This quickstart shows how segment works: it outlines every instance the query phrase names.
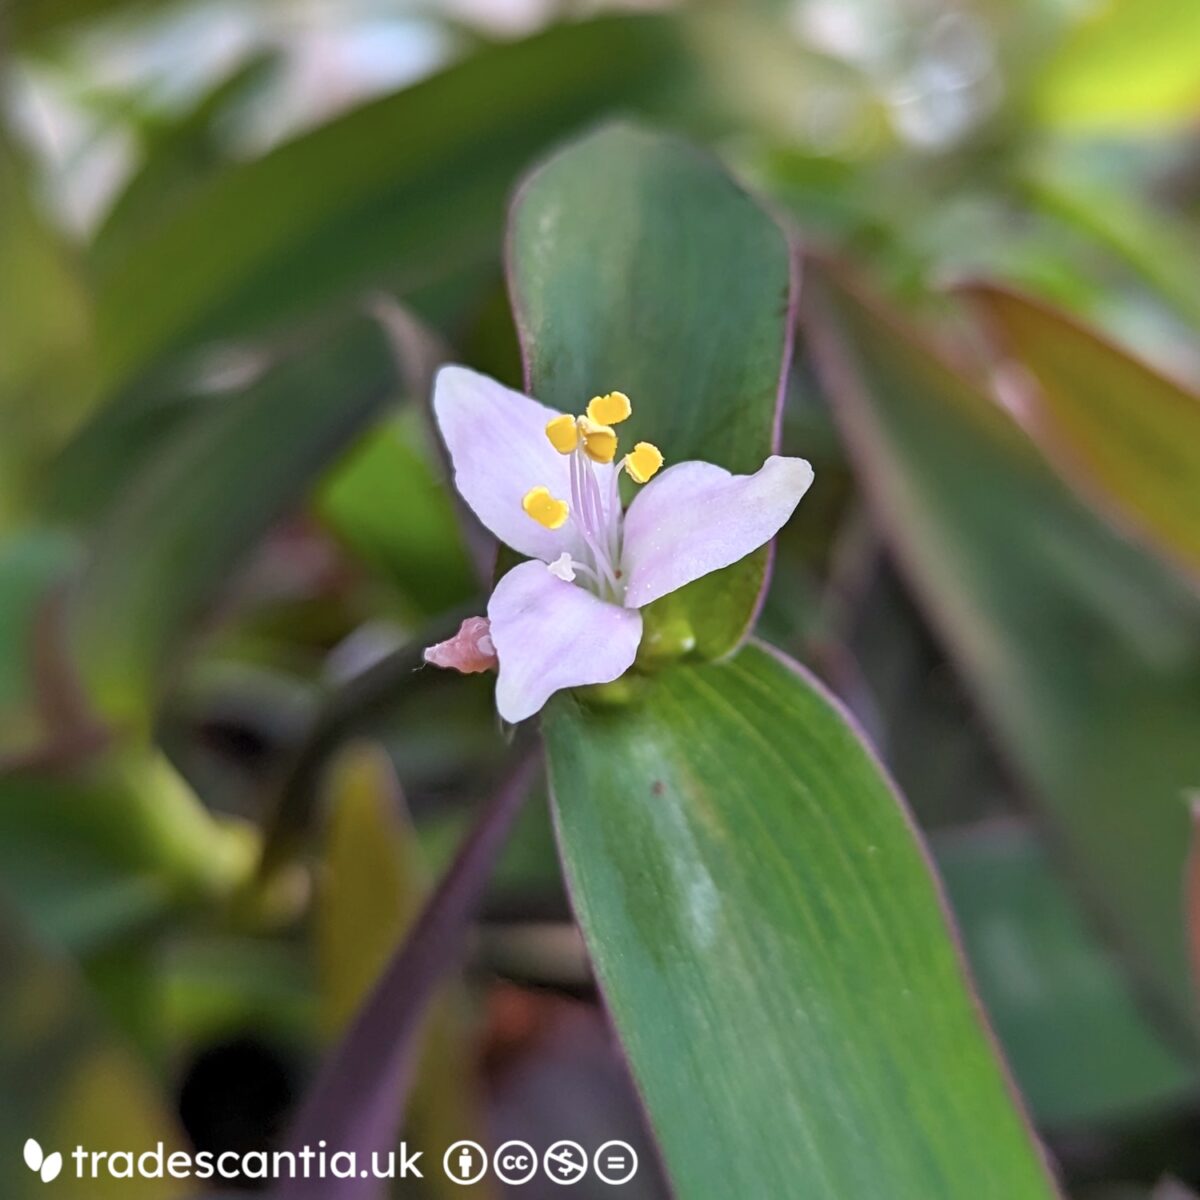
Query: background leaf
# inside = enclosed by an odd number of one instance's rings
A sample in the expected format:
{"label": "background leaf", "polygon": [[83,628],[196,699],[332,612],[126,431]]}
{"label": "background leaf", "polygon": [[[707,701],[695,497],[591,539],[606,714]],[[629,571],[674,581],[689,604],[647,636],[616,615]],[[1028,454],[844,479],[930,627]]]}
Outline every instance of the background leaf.
{"label": "background leaf", "polygon": [[1200,9],[1188,0],[1105,0],[1090,10],[1044,66],[1034,100],[1039,116],[1051,123],[1062,127],[1120,129],[1185,122],[1194,117],[1200,104]]}
{"label": "background leaf", "polygon": [[643,703],[623,709],[590,710],[568,695],[553,700],[544,722],[561,844],[576,909],[614,1018],[660,1140],[676,1194],[684,1200],[737,1195],[871,1196],[1031,1198],[1055,1194],[979,1018],[930,871],[905,812],[874,759],[826,697],[803,674],[755,644],[727,663],[669,670],[649,681]]}
{"label": "background leaf", "polygon": [[1200,579],[1200,394],[1189,392],[1062,313],[1013,292],[982,284],[964,289],[965,296],[980,310],[1001,351],[1030,373],[1035,386],[1022,393],[1026,423],[1047,454],[1096,499],[1146,535]]}
{"label": "background leaf", "polygon": [[421,415],[415,406],[405,410],[368,437],[324,482],[314,505],[321,520],[366,564],[393,587],[404,616],[410,619],[428,618],[464,603],[476,593],[476,581],[447,484],[432,468],[434,456]]}
{"label": "background leaf", "polygon": [[0,752],[11,752],[16,746],[25,747],[47,733],[38,721],[35,672],[36,645],[40,606],[45,603],[52,587],[61,581],[77,557],[77,548],[70,538],[61,533],[38,529],[22,531],[0,540]]}
{"label": "background leaf", "polygon": [[[485,804],[450,865],[338,1044],[333,1048],[296,1117],[286,1144],[295,1151],[323,1140],[361,1156],[386,1153],[395,1140],[414,1075],[425,1016],[434,993],[462,949],[472,915],[485,890],[487,878],[540,765],[525,754]],[[274,1191],[279,1200],[365,1200],[378,1192],[372,1181],[355,1177],[336,1181],[282,1180]]]}
{"label": "background leaf", "polygon": [[[348,746],[331,769],[329,790],[332,803],[325,870],[317,915],[317,948],[321,967],[323,1024],[333,1039],[344,1031],[419,914],[428,892],[427,870],[390,761],[380,749],[362,742]],[[448,985],[431,1004],[420,1038],[420,1061],[407,1111],[405,1133],[412,1145],[432,1150],[463,1138],[481,1139],[471,1086],[473,1077],[466,1054],[468,1044],[463,997]],[[428,1177],[427,1190],[431,1196],[491,1194],[486,1182],[462,1192],[461,1187],[436,1171]]]}
{"label": "background leaf", "polygon": [[53,1194],[76,1200],[116,1200],[126,1196],[148,1200],[168,1200],[191,1190],[186,1183],[145,1179],[76,1178],[75,1163],[68,1157],[78,1144],[87,1149],[145,1151],[164,1141],[166,1155],[185,1144],[165,1101],[142,1067],[92,1009],[86,987],[66,962],[42,950],[6,908],[0,916],[0,1125],[0,1137],[8,1150],[0,1159],[0,1188],[14,1200],[33,1200],[44,1192],[43,1183],[30,1173],[17,1149],[33,1136],[47,1153],[63,1153],[65,1169],[53,1185]]}
{"label": "background leaf", "polygon": [[257,845],[248,828],[208,814],[184,780],[161,755],[138,748],[116,748],[85,764],[52,772],[16,771],[0,775],[0,878],[14,908],[40,939],[86,958],[131,933],[144,932],[168,914],[227,896],[251,874]]}
{"label": "background leaf", "polygon": [[58,439],[73,427],[94,388],[87,372],[90,366],[91,312],[77,264],[29,196],[29,169],[0,128],[0,416],[5,434],[0,440],[0,529],[25,509],[39,467]]}
{"label": "background leaf", "polygon": [[1056,827],[1093,904],[1119,939],[1125,957],[1152,986],[1180,1030],[1194,1031],[1195,1004],[1184,951],[1180,890],[1189,823],[1183,793],[1200,777],[1200,741],[1194,734],[1200,695],[1200,602],[1167,569],[1126,543],[1065,487],[1010,417],[967,379],[949,369],[906,329],[862,298],[828,268],[813,263],[807,275],[806,325],[826,389],[835,403],[862,485],[915,592],[959,666],[998,738]]}
{"label": "background leaf", "polygon": [[148,704],[158,693],[171,655],[259,538],[288,510],[389,401],[395,401],[399,388],[391,349],[376,322],[361,318],[341,322],[310,345],[292,351],[236,396],[216,399],[211,407],[185,423],[126,488],[94,538],[88,563],[73,601],[74,635],[84,673],[104,713],[125,720],[144,720]]}
{"label": "background leaf", "polygon": [[974,831],[939,835],[932,844],[981,994],[1020,1085],[1039,1121],[1056,1127],[1142,1115],[1176,1106],[1196,1092],[1196,1075],[1141,1014],[1120,967],[1095,940],[1071,891],[1057,876],[1048,853],[1031,831],[1018,826],[984,826]]}
{"label": "background leaf", "polygon": [[249,336],[376,286],[405,295],[496,263],[505,198],[518,171],[544,146],[613,106],[654,105],[686,82],[689,73],[683,41],[675,24],[657,17],[621,17],[562,25],[531,38],[487,49],[424,82],[364,106],[255,160],[213,175],[167,218],[120,239],[121,254],[106,254],[104,241],[96,249],[100,347],[105,381],[122,383],[170,350],[222,335]]}

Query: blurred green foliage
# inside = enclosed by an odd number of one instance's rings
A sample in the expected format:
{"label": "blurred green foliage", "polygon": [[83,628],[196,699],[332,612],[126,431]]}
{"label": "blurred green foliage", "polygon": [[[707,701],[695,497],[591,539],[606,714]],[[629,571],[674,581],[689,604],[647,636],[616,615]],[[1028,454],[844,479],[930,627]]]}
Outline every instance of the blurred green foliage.
{"label": "blurred green foliage", "polygon": [[[518,339],[502,290],[508,198],[533,168],[509,229],[517,321],[535,387],[550,403],[613,385],[636,393],[675,453],[748,469],[766,453],[788,311],[783,237],[713,160],[605,120],[651,121],[719,155],[809,256],[801,271],[800,344],[789,374],[783,448],[817,465],[817,486],[781,539],[760,631],[826,677],[900,778],[939,862],[988,1009],[1066,1188],[1080,1195],[1145,1195],[1164,1172],[1200,1181],[1194,992],[1182,906],[1188,791],[1200,788],[1200,617],[1195,592],[1200,382],[1200,29],[1194,0],[757,0],[743,5],[675,4],[645,15],[546,5],[515,28],[507,6],[29,0],[3,13],[4,127],[0,133],[0,1050],[4,1196],[37,1195],[20,1142],[148,1145],[224,1138],[265,1145],[339,1022],[409,921],[418,879],[437,877],[468,801],[491,789],[507,756],[484,680],[417,670],[420,648],[465,612],[482,610],[492,551],[449,488],[424,404],[430,365],[444,358],[517,381]],[[872,877],[822,880],[852,820],[852,798],[877,795],[861,750],[834,754],[845,729],[807,692],[784,689],[760,724],[793,714],[795,776],[741,794],[676,755],[677,730],[562,703],[551,726],[586,764],[603,738],[675,765],[691,836],[740,861],[787,845],[793,866],[812,865],[776,942],[733,896],[729,956],[703,969],[705,946],[659,945],[695,1013],[719,1001],[733,1035],[781,983],[809,988],[830,1022],[813,1055],[857,1045],[852,1005],[821,1007],[846,976],[800,953],[786,922],[871,904]],[[415,1109],[443,1130],[475,1106],[495,1126],[553,1138],[565,1094],[613,1069],[610,1058],[555,1040],[538,987],[595,1002],[543,805],[520,824],[494,884]],[[621,787],[618,769],[596,768],[595,792],[558,795],[573,874],[609,880],[580,910],[609,984],[646,949],[598,943],[596,910],[616,924],[687,852]],[[684,617],[723,652],[736,641],[763,577],[761,560],[681,596]],[[840,835],[809,865],[788,797],[814,763],[855,777],[822,801]],[[234,1106],[211,1065],[254,1045],[288,1085],[258,1110]],[[658,1049],[639,1040],[635,971],[612,987],[616,1019],[651,1101],[674,1084]],[[894,949],[915,929],[941,929],[909,842],[895,837],[911,885],[891,894]],[[723,1195],[718,1172],[686,1174],[688,1122],[651,1114],[681,1196]],[[753,690],[748,658],[652,679],[682,712],[712,677]],[[597,1140],[644,1137],[629,1096],[595,1114]],[[829,953],[876,982],[885,951],[850,932]],[[588,858],[615,823],[639,832],[637,855]],[[778,829],[755,851],[737,811],[777,815]],[[918,1068],[875,1056],[897,1093],[916,1094]],[[1027,1181],[1018,1136],[996,1151]],[[852,1161],[823,1125],[829,1163]],[[953,1124],[932,1121],[926,1137],[946,1147]],[[964,1194],[935,1173],[924,1195]]]}

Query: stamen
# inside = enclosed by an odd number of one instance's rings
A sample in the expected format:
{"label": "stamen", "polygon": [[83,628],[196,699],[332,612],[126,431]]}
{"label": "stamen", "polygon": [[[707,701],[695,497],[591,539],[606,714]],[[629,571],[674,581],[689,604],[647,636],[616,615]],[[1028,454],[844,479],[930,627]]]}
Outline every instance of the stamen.
{"label": "stamen", "polygon": [[577,422],[578,430],[583,440],[583,450],[592,460],[601,463],[611,463],[615,457],[618,441],[616,434],[610,426],[598,423],[586,416],[580,416]]}
{"label": "stamen", "polygon": [[630,400],[624,393],[614,391],[602,396],[594,397],[587,406],[587,416],[596,424],[609,426],[617,424],[629,418],[632,410]]}
{"label": "stamen", "polygon": [[625,456],[623,463],[625,470],[636,483],[643,484],[649,481],[663,465],[664,459],[662,454],[656,446],[647,442],[640,442],[635,445],[634,450]]}
{"label": "stamen", "polygon": [[557,559],[547,565],[548,571],[557,578],[565,582],[573,582],[576,577],[573,560],[568,552],[564,551]]}
{"label": "stamen", "polygon": [[565,523],[569,514],[569,508],[566,502],[553,497],[547,487],[539,486],[528,491],[522,501],[522,507],[525,513],[547,529],[556,530]]}
{"label": "stamen", "polygon": [[569,454],[577,447],[579,440],[579,432],[575,418],[567,414],[563,414],[550,420],[545,427],[545,433],[555,450],[562,454]]}
{"label": "stamen", "polygon": [[607,502],[608,522],[608,549],[610,560],[615,563],[620,562],[621,544],[622,514],[619,486],[619,469],[610,472]]}
{"label": "stamen", "polygon": [[575,453],[570,460],[572,497],[578,517],[577,526],[592,557],[600,587],[609,589],[614,596],[618,593],[618,587],[606,548],[601,546],[600,541],[602,526],[598,502],[599,489],[592,470],[581,453]]}

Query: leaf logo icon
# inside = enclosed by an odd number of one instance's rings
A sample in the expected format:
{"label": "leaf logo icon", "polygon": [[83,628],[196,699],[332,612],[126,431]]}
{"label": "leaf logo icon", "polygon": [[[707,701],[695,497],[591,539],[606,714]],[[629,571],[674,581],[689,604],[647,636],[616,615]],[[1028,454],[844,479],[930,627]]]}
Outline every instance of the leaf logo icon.
{"label": "leaf logo icon", "polygon": [[24,1161],[30,1170],[39,1174],[43,1182],[50,1182],[57,1178],[62,1169],[63,1161],[61,1153],[55,1152],[47,1156],[43,1152],[42,1148],[36,1139],[31,1138],[26,1141],[23,1151]]}

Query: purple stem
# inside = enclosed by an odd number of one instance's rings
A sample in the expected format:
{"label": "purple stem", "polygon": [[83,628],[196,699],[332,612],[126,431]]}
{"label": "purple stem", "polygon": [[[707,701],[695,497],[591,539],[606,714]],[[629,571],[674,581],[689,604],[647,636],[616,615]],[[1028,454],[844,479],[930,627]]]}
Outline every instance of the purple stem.
{"label": "purple stem", "polygon": [[271,1193],[274,1200],[374,1200],[387,1186],[387,1181],[361,1177],[362,1170],[371,1168],[373,1154],[379,1154],[381,1165],[395,1146],[418,1054],[420,1032],[425,1011],[436,988],[456,960],[493,865],[537,771],[541,758],[532,752],[525,755],[485,807],[407,937],[387,967],[340,1042],[329,1054],[284,1144],[302,1164],[301,1151],[308,1146],[316,1153],[324,1141],[327,1159],[344,1150],[356,1154],[356,1178],[282,1180]]}

